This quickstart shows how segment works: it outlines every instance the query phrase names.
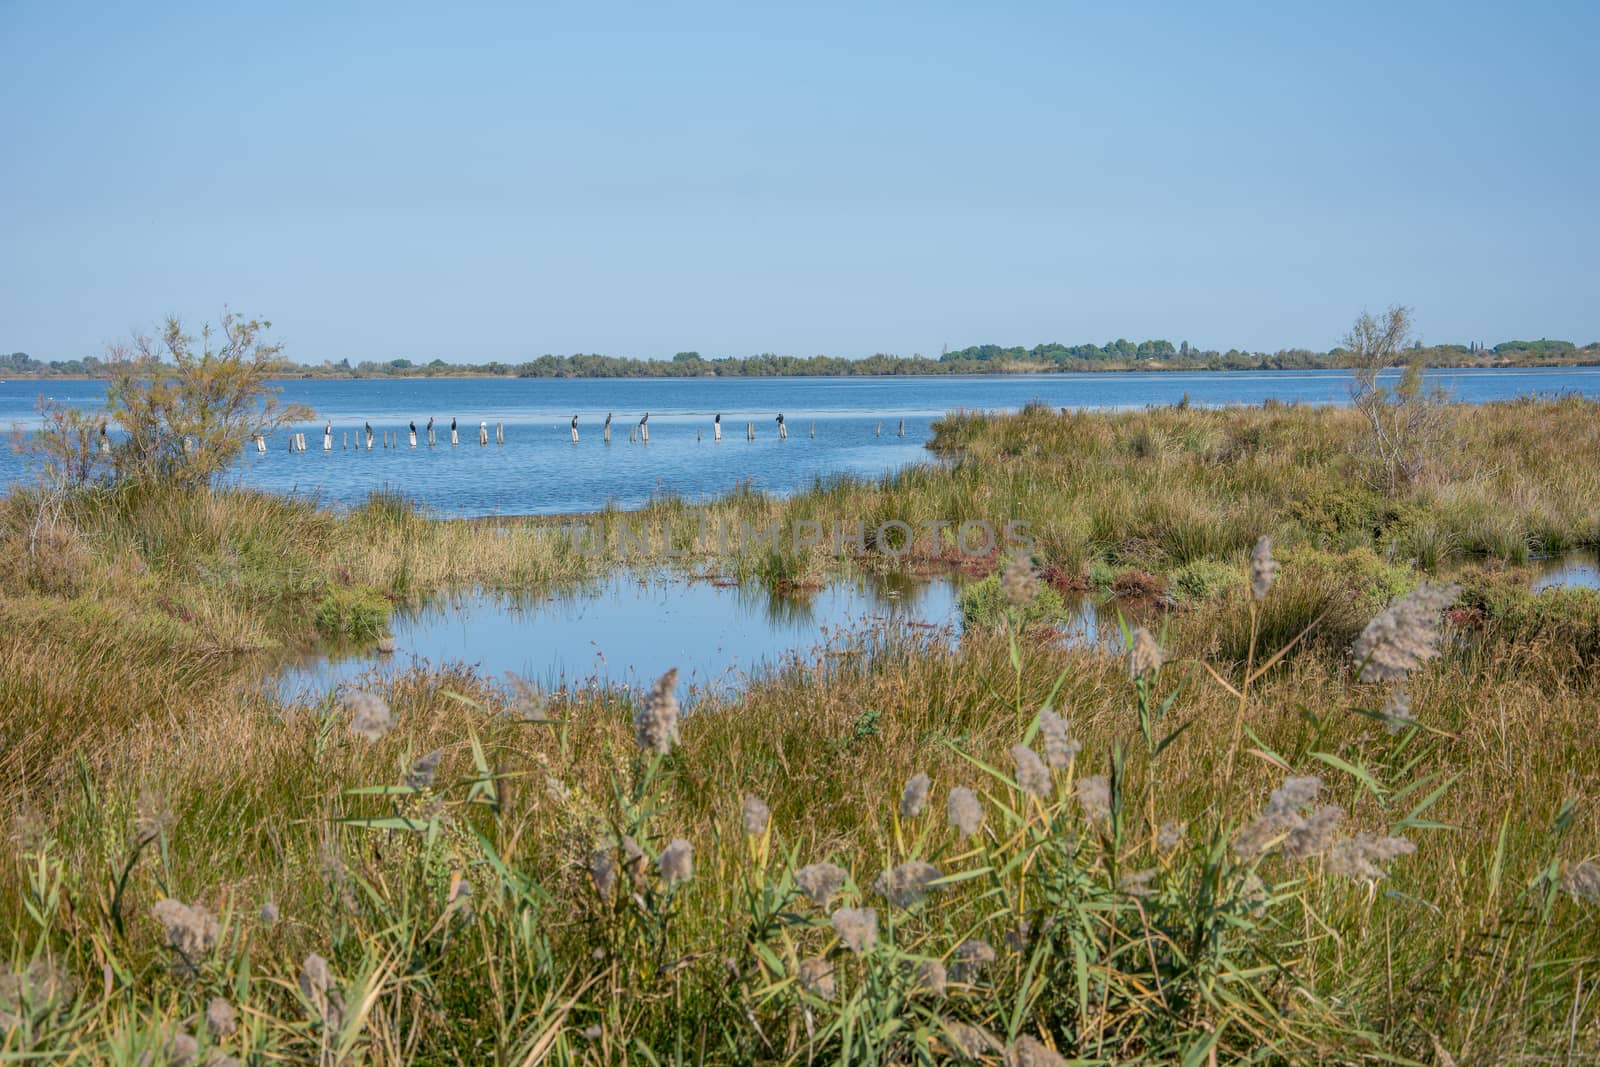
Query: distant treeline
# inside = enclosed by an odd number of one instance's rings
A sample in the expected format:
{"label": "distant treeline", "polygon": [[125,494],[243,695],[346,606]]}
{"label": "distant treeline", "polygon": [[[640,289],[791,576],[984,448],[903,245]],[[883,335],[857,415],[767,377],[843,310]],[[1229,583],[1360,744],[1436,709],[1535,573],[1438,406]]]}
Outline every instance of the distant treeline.
{"label": "distant treeline", "polygon": [[[1342,369],[1350,366],[1347,352],[1339,347],[1325,352],[1290,348],[1272,353],[1206,350],[1162,340],[1135,342],[1121,339],[1102,345],[1041,344],[1033,347],[984,345],[946,352],[937,358],[880,354],[858,359],[829,356],[800,357],[769,354],[708,359],[695,352],[680,352],[669,361],[589,354],[545,355],[527,362],[449,363],[439,358],[423,364],[404,359],[351,363],[347,360],[311,365],[286,362],[281,369],[284,377],[333,378],[484,376],[535,378],[848,376],[1101,371]],[[1600,341],[1580,347],[1568,341],[1542,339],[1537,341],[1507,341],[1490,347],[1474,343],[1416,346],[1411,353],[1430,367],[1472,367],[1600,364]],[[103,373],[104,361],[98,358],[44,362],[19,352],[0,356],[0,377],[97,377]]]}

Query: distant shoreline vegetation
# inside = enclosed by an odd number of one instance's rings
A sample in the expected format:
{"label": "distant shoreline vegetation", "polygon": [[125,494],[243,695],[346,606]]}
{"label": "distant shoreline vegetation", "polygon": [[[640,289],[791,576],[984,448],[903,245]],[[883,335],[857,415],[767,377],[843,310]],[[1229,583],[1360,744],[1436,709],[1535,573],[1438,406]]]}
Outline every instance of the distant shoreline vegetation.
{"label": "distant shoreline vegetation", "polygon": [[[695,352],[680,352],[669,361],[588,354],[546,355],[527,362],[451,363],[439,358],[423,363],[401,358],[352,364],[347,360],[310,365],[285,361],[274,373],[279,377],[312,379],[454,377],[583,378],[640,378],[854,376],[1080,372],[1351,369],[1351,354],[1340,347],[1324,352],[1290,348],[1272,353],[1205,350],[1161,340],[1134,342],[1120,339],[1103,345],[974,346],[944,353],[939,358],[879,354],[863,358],[763,354],[747,357],[706,358]],[[1600,365],[1600,341],[1581,346],[1568,341],[1542,339],[1537,341],[1507,341],[1489,347],[1475,343],[1417,346],[1407,350],[1412,359],[1434,368],[1548,367]],[[97,358],[44,362],[21,352],[0,355],[0,378],[103,377],[107,361]]]}

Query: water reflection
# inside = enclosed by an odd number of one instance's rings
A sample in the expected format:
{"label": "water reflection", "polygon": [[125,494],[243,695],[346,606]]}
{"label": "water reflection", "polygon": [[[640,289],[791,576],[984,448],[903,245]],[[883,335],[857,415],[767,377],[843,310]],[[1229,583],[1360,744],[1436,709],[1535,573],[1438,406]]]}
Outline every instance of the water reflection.
{"label": "water reflection", "polygon": [[[277,677],[277,690],[285,700],[314,699],[373,670],[383,677],[422,664],[465,663],[492,677],[512,673],[549,688],[595,682],[644,687],[668,667],[679,667],[682,692],[733,689],[753,673],[793,658],[839,649],[860,631],[887,626],[908,626],[935,640],[953,644],[960,632],[959,579],[880,575],[836,579],[818,589],[790,595],[773,593],[757,585],[695,580],[659,572],[620,572],[578,589],[540,596],[469,593],[439,597],[394,619],[395,654],[381,657],[370,651],[324,651],[290,665]],[[1084,598],[1062,627],[1063,640],[1078,646],[1100,645],[1100,618],[1093,603]]]}
{"label": "water reflection", "polygon": [[1532,584],[1533,592],[1554,588],[1600,588],[1600,555],[1591,550],[1580,550],[1534,562],[1539,571]]}

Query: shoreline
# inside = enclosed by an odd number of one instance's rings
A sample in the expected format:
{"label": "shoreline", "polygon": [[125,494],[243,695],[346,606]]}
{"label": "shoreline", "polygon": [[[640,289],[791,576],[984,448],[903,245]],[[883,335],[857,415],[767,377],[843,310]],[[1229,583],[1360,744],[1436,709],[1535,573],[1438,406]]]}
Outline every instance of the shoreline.
{"label": "shoreline", "polygon": [[[1104,368],[1050,368],[1042,367],[937,373],[887,373],[755,375],[718,374],[686,375],[532,375],[475,373],[386,375],[330,374],[310,372],[290,372],[273,377],[273,381],[305,381],[356,382],[379,381],[414,382],[441,381],[627,381],[631,382],[766,381],[824,379],[962,379],[1116,375],[1213,374],[1301,374],[1347,372],[1355,369],[1348,365],[1289,367],[1215,367],[1122,365]],[[1424,365],[1424,371],[1564,371],[1600,369],[1600,359],[1570,362],[1444,363]],[[105,376],[84,374],[35,375],[23,373],[0,378],[0,383],[67,381],[106,381]],[[1390,370],[1397,373],[1405,368],[1399,364]]]}

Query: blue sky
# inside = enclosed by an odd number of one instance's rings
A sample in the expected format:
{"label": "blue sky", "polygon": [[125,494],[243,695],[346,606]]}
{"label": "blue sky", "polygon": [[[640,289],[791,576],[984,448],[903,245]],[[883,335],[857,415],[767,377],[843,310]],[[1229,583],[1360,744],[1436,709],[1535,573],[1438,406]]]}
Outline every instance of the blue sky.
{"label": "blue sky", "polygon": [[1209,347],[1330,347],[1361,309],[1411,304],[1424,340],[1600,339],[1600,96],[1591,78],[1600,4],[726,4],[66,4],[0,1],[0,348],[54,360],[90,354],[167,314],[212,317],[223,305],[272,318],[296,359],[518,360],[574,350],[636,356],[924,352],[975,344],[1161,338]]}

